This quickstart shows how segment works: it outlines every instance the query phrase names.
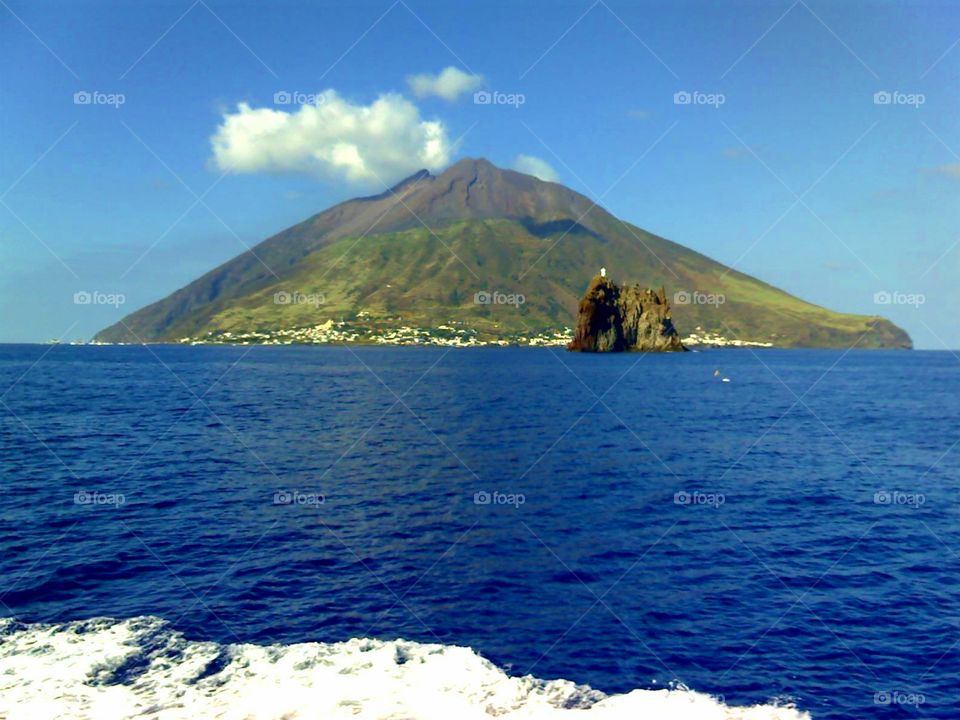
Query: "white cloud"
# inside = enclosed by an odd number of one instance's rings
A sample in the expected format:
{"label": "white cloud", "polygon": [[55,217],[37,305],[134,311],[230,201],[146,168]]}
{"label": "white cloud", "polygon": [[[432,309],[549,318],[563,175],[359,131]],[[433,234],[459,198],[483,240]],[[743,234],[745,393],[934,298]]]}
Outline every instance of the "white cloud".
{"label": "white cloud", "polygon": [[482,76],[469,74],[464,72],[453,66],[449,66],[436,75],[422,74],[408,76],[407,81],[413,93],[420,98],[431,96],[437,96],[451,102],[455,101],[461,94],[471,92],[480,88],[483,82]]}
{"label": "white cloud", "polygon": [[559,181],[559,176],[555,169],[547,162],[534,156],[521,154],[517,156],[512,165],[513,169],[519,172],[532,175],[544,181],[555,182]]}
{"label": "white cloud", "polygon": [[436,170],[447,166],[455,149],[442,122],[423,120],[416,105],[397,94],[383,94],[369,105],[354,104],[342,98],[332,89],[319,94],[316,104],[305,104],[289,111],[267,108],[252,108],[246,103],[238,104],[236,112],[224,114],[222,123],[211,138],[214,165],[222,171],[238,173],[307,173],[364,184],[390,184],[422,168]]}

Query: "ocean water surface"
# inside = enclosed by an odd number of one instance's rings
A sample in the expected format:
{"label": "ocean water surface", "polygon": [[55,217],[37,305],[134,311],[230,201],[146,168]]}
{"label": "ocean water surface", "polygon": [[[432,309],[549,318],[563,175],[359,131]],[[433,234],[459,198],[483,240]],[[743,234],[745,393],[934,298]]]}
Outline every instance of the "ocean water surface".
{"label": "ocean water surface", "polygon": [[0,717],[526,717],[957,718],[960,704],[960,358],[936,352],[723,350],[667,355],[583,355],[543,349],[0,346],[0,468]]}

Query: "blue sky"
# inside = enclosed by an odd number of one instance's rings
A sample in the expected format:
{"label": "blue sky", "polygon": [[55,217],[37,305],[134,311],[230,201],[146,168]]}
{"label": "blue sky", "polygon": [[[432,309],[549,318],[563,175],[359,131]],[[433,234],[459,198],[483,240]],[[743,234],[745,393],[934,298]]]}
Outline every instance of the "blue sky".
{"label": "blue sky", "polygon": [[[426,3],[415,0],[356,2],[72,2],[0,1],[0,342],[86,338],[125,314],[167,294],[258,241],[342,199],[381,190],[419,162],[431,137],[435,165],[472,155],[509,167],[521,156],[599,202],[621,217],[812,301],[839,310],[887,316],[908,330],[919,348],[960,348],[960,202],[960,9],[952,2],[575,2]],[[323,118],[339,117],[347,139],[373,103],[397,140],[389,157],[357,139],[365,172],[352,172],[349,162],[316,159],[339,155],[334,138],[319,137],[307,111],[271,147],[248,147],[261,124],[288,120],[302,108],[276,102],[275,93],[323,94]],[[464,81],[435,86],[438,93],[415,93],[409,77],[453,67]],[[523,95],[520,106],[474,104],[475,89]],[[123,295],[124,305],[73,303],[79,291]],[[877,292],[899,293],[891,305],[876,305]],[[689,105],[674,102],[677,92],[701,93]],[[88,105],[74,102],[77,92],[98,93]],[[218,157],[211,142],[219,132],[224,144]],[[877,105],[874,94],[886,91],[892,102]]]}

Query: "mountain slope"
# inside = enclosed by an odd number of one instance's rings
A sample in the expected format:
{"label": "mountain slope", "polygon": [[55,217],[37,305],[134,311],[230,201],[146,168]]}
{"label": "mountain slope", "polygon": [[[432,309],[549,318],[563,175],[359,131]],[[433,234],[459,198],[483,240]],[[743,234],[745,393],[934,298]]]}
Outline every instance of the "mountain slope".
{"label": "mountain slope", "polygon": [[[836,313],[803,301],[679,245],[622,222],[584,196],[558,184],[498,168],[484,160],[463,160],[436,177],[423,170],[380,195],[343,202],[270,238],[162,300],[140,310],[97,335],[96,340],[111,342],[163,342],[222,333],[268,332],[360,317],[386,327],[399,323],[426,329],[457,322],[486,338],[518,336],[571,326],[581,292],[599,267],[606,266],[617,280],[667,288],[674,301],[674,319],[682,335],[698,328],[727,337],[782,346],[910,347],[908,335],[882,318]],[[525,299],[522,304],[476,303],[474,294],[486,291]],[[723,304],[708,302],[723,297]]]}

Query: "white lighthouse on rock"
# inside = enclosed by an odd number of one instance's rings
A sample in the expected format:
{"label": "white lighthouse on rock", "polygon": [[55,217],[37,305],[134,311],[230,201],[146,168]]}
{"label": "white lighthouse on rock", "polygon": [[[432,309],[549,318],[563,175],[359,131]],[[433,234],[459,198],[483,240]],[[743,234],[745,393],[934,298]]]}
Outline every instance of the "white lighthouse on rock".
{"label": "white lighthouse on rock", "polygon": [[606,277],[606,269],[605,267],[601,267],[600,272],[600,276],[602,277]]}

